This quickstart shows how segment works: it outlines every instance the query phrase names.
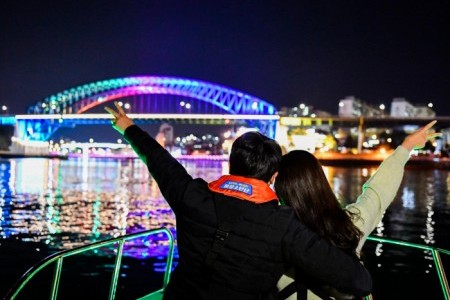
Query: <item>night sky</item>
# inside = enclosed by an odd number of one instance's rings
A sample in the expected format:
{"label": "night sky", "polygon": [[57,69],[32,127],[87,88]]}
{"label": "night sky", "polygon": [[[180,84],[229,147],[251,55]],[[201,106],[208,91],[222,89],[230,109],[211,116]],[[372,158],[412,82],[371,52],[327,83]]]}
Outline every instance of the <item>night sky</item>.
{"label": "night sky", "polygon": [[48,96],[79,85],[101,80],[134,75],[161,75],[192,78],[216,83],[238,89],[271,102],[277,107],[297,105],[302,102],[336,114],[339,100],[348,95],[353,95],[375,105],[383,103],[390,104],[393,97],[404,97],[414,104],[433,103],[438,116],[450,116],[450,1],[168,1],[21,1],[8,0],[0,2],[0,105],[8,105],[12,114],[25,113],[28,106]]}

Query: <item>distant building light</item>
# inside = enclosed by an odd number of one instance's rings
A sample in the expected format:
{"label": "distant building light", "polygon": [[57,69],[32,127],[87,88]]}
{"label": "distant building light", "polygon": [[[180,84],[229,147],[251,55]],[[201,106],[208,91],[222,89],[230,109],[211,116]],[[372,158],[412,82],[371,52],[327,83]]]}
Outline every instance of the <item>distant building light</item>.
{"label": "distant building light", "polygon": [[255,100],[252,104],[252,109],[257,109],[258,105],[258,104]]}
{"label": "distant building light", "polygon": [[305,104],[302,103],[299,105],[300,109],[304,109],[306,107]]}
{"label": "distant building light", "polygon": [[231,137],[231,131],[227,131],[223,134],[224,138],[226,138],[227,139]]}
{"label": "distant building light", "polygon": [[180,104],[180,106],[183,106],[181,107],[185,106],[185,102],[183,101],[181,101]]}
{"label": "distant building light", "polygon": [[185,109],[190,109],[191,108],[191,104],[190,103],[186,103],[185,107],[187,108]]}
{"label": "distant building light", "polygon": [[428,107],[431,108],[433,107],[433,103],[429,102],[431,103],[428,103]]}
{"label": "distant building light", "polygon": [[379,108],[382,110],[386,109],[385,108],[385,105],[384,104],[380,104]]}
{"label": "distant building light", "polygon": [[122,143],[122,139],[117,139],[117,143],[120,144]]}
{"label": "distant building light", "polygon": [[92,139],[91,137],[89,140],[89,143],[93,143],[94,141],[93,137]]}
{"label": "distant building light", "polygon": [[124,106],[125,109],[129,109],[131,107],[129,103],[125,103]]}
{"label": "distant building light", "polygon": [[342,101],[340,102],[339,103],[339,107],[344,107],[344,103]]}
{"label": "distant building light", "polygon": [[3,105],[2,108],[3,111],[6,111],[8,109],[6,105]]}

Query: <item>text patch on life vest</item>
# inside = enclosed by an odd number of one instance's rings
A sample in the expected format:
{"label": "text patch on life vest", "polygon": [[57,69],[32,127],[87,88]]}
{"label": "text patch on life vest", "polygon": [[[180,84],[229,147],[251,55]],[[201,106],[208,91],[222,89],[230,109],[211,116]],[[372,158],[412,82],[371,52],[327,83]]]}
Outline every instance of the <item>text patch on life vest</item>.
{"label": "text patch on life vest", "polygon": [[236,191],[244,193],[248,195],[252,195],[252,185],[241,182],[232,181],[230,180],[226,180],[220,187],[220,189],[224,189]]}

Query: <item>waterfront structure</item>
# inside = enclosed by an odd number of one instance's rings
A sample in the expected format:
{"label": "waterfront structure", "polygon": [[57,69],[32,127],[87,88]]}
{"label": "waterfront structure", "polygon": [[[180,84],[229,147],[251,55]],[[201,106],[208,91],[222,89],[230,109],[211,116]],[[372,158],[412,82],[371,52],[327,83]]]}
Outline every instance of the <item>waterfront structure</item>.
{"label": "waterfront structure", "polygon": [[394,98],[391,103],[391,108],[390,117],[409,117],[428,118],[432,118],[436,116],[436,113],[432,110],[430,106],[422,105],[413,106],[407,99],[403,98]]}
{"label": "waterfront structure", "polygon": [[167,123],[162,123],[159,129],[158,135],[160,135],[164,142],[164,146],[169,147],[173,146],[174,142],[174,131],[173,126]]}
{"label": "waterfront structure", "polygon": [[[338,146],[343,144],[346,149],[353,147],[353,141],[357,140],[357,152],[361,152],[364,142],[364,135],[380,134],[379,127],[391,127],[393,122],[397,124],[417,125],[417,120],[408,118],[418,117],[425,119],[434,118],[435,114],[429,106],[413,106],[403,98],[394,98],[391,107],[391,117],[384,115],[384,104],[378,108],[368,105],[354,96],[345,97],[339,101],[339,116],[333,116],[327,112],[315,109],[313,106],[302,103],[292,108],[283,107],[279,112],[269,102],[230,88],[206,82],[176,77],[137,76],[101,81],[70,89],[48,97],[29,107],[27,115],[8,116],[0,117],[0,125],[15,125],[15,136],[20,143],[13,145],[12,150],[27,153],[21,142],[48,141],[58,128],[72,127],[85,124],[91,125],[110,124],[111,115],[99,113],[109,101],[117,100],[136,122],[161,125],[159,140],[169,147],[174,146],[173,124],[207,124],[232,126],[236,134],[239,127],[248,130],[257,130],[271,137],[275,137],[285,149],[308,148],[335,149],[336,145],[329,143],[323,147],[330,134],[334,136]],[[304,139],[306,132],[312,132],[314,143]],[[447,138],[442,148],[446,148]],[[360,124],[363,117],[365,125]],[[292,131],[296,137],[291,138]]]}
{"label": "waterfront structure", "polygon": [[425,105],[417,105],[419,106],[415,106],[415,116],[421,118],[430,118],[435,117],[436,114],[429,106]]}
{"label": "waterfront structure", "polygon": [[[275,135],[277,112],[275,106],[264,100],[240,91],[224,86],[203,81],[184,78],[155,76],[135,76],[101,81],[84,85],[66,90],[55,95],[50,96],[28,108],[28,115],[16,116],[17,124],[17,135],[20,139],[29,140],[48,140],[58,128],[66,126],[73,127],[80,124],[104,124],[110,121],[110,116],[106,117],[97,116],[89,118],[85,117],[87,112],[92,113],[104,112],[103,108],[109,101],[120,100],[123,104],[124,109],[134,118],[138,117],[139,121],[161,122],[169,118],[186,120],[188,115],[197,120],[215,120],[224,123],[239,119],[241,123],[245,123],[250,127],[256,127],[263,133],[271,137]],[[239,118],[227,118],[226,115],[239,116]]]}
{"label": "waterfront structure", "polygon": [[303,104],[305,103],[301,103],[297,106],[295,106],[290,108],[286,107],[282,107],[278,112],[278,114],[282,117],[328,117],[332,115],[332,114],[326,111],[316,109],[314,106]]}
{"label": "waterfront structure", "polygon": [[378,117],[383,115],[383,111],[372,106],[359,99],[354,96],[348,96],[343,99],[339,100],[339,106],[338,115],[341,117],[358,117],[362,116],[369,117]]}
{"label": "waterfront structure", "polygon": [[391,103],[391,111],[390,115],[393,117],[411,117],[415,116],[415,107],[404,98],[394,98]]}

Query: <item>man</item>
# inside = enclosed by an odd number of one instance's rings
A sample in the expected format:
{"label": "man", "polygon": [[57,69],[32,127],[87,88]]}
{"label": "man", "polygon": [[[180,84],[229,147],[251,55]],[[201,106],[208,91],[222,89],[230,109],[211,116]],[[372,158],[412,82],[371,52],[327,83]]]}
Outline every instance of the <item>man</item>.
{"label": "man", "polygon": [[179,260],[164,295],[164,299],[276,299],[276,282],[288,267],[294,266],[303,270],[305,274],[332,286],[343,292],[362,297],[370,293],[372,284],[369,272],[355,259],[348,256],[309,230],[296,219],[292,209],[278,205],[277,195],[270,189],[269,184],[273,182],[277,174],[278,165],[282,155],[280,146],[274,141],[256,132],[247,133],[238,138],[233,144],[230,156],[230,174],[208,184],[201,178],[194,179],[186,172],[185,168],[151,137],[137,126],[126,115],[122,107],[115,103],[117,111],[108,107],[104,108],[114,116],[113,127],[123,135],[146,165],[175,214],[177,226],[177,240]]}

